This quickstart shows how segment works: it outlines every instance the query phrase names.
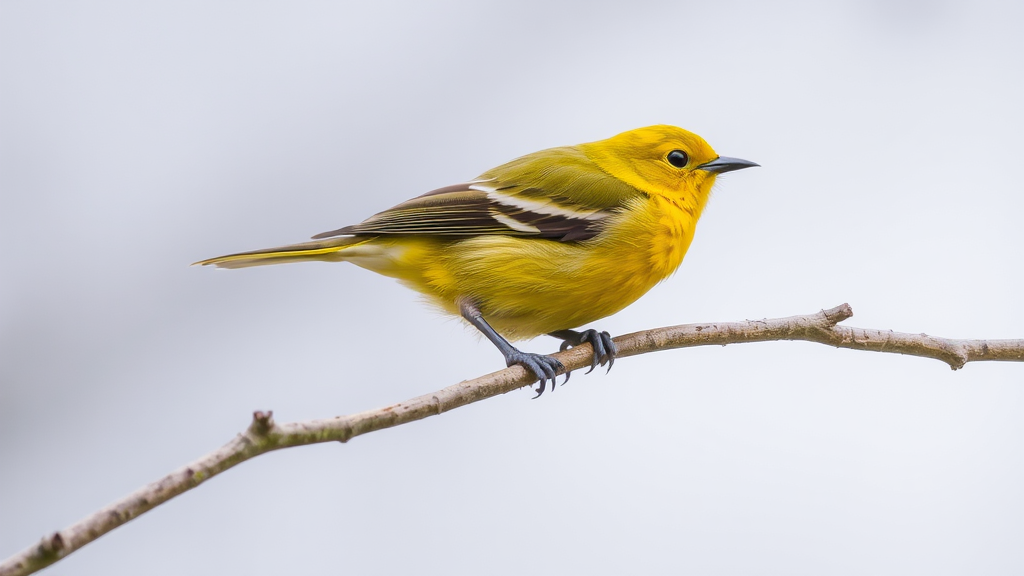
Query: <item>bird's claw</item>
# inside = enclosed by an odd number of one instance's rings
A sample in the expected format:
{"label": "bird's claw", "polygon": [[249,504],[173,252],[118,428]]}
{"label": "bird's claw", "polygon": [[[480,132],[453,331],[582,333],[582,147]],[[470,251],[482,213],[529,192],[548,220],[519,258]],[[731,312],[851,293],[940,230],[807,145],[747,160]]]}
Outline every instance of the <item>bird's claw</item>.
{"label": "bird's claw", "polygon": [[592,363],[590,369],[585,373],[589,374],[599,365],[603,366],[606,362],[609,365],[607,371],[610,371],[618,351],[617,347],[608,332],[603,331],[599,332],[593,329],[589,329],[579,333],[579,337],[574,341],[567,340],[563,341],[560,349],[564,350],[571,346],[577,346],[586,343],[591,343],[593,350]]}
{"label": "bird's claw", "polygon": [[547,379],[552,381],[551,389],[554,390],[556,382],[557,373],[565,371],[564,365],[559,361],[553,357],[540,354],[517,351],[517,353],[512,354],[506,359],[508,367],[514,364],[520,365],[534,374],[539,379],[539,386],[536,390],[537,394],[534,399],[539,398],[545,390]]}

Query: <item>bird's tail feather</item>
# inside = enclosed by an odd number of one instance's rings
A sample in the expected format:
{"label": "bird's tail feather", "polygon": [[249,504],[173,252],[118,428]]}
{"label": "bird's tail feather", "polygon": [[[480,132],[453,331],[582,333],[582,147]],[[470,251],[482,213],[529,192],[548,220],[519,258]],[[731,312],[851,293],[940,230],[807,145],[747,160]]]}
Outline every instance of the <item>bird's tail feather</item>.
{"label": "bird's tail feather", "polygon": [[346,249],[367,242],[370,238],[360,237],[341,237],[252,251],[226,255],[196,262],[192,265],[213,265],[219,268],[241,268],[264,265],[306,261],[340,261],[346,259],[342,253]]}

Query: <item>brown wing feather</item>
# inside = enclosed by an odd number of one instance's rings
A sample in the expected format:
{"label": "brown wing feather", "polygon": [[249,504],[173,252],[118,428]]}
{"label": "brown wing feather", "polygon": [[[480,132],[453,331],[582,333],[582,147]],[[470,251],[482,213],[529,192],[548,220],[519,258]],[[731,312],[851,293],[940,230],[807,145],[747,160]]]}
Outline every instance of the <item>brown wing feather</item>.
{"label": "brown wing feather", "polygon": [[545,238],[566,241],[579,241],[591,238],[600,232],[605,213],[575,212],[565,208],[549,209],[543,203],[527,199],[516,200],[514,195],[499,193],[515,186],[489,187],[488,183],[472,182],[441,188],[412,199],[373,216],[361,223],[316,235],[314,239],[345,235],[396,235],[411,234],[461,237],[492,234]]}

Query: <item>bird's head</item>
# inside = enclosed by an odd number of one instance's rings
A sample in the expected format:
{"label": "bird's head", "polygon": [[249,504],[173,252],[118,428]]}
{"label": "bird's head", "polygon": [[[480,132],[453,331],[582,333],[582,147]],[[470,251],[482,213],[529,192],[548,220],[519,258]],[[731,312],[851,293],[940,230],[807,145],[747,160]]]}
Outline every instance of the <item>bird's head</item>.
{"label": "bird's head", "polygon": [[580,149],[604,171],[649,195],[675,197],[696,195],[696,200],[702,205],[710,191],[717,174],[759,165],[752,162],[735,158],[721,157],[698,135],[674,126],[657,125],[624,132],[608,139],[580,145]]}

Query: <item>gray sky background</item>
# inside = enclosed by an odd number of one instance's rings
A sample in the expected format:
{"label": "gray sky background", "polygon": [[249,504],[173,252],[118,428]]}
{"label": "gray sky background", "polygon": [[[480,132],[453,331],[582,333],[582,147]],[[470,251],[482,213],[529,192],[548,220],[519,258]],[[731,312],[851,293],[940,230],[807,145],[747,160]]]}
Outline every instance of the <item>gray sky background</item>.
{"label": "gray sky background", "polygon": [[[0,8],[0,556],[5,557],[226,442],[246,426],[253,409],[272,409],[280,422],[323,417],[380,407],[503,367],[500,355],[471,331],[421,305],[415,293],[352,265],[310,264],[230,271],[188,268],[198,258],[304,240],[536,149],[601,139],[638,126],[669,122],[702,134],[720,154],[756,160],[764,167],[723,176],[680,271],[632,307],[595,325],[616,334],[671,324],[803,314],[849,301],[856,312],[851,325],[957,337],[1024,338],[1024,137],[1024,13],[1019,3],[939,2],[737,3],[68,2],[4,1]],[[1021,574],[1024,565],[1024,364],[973,364],[956,373],[933,360],[833,349],[808,343],[770,343],[676,351],[622,360],[609,375],[590,373],[536,402],[525,390],[348,443],[285,450],[242,465],[104,537],[48,571],[53,574]],[[524,343],[527,350],[553,351],[554,339]]]}

